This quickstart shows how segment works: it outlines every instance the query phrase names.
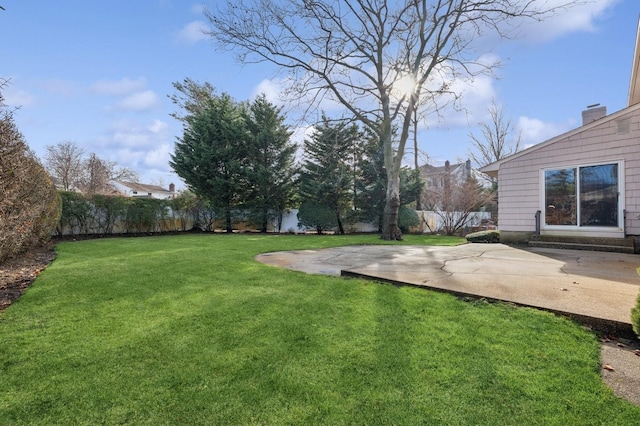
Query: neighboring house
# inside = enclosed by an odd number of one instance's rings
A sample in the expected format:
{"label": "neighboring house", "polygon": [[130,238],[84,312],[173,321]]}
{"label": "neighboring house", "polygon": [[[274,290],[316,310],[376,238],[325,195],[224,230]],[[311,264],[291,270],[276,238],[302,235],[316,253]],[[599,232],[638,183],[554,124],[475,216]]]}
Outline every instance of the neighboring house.
{"label": "neighboring house", "polygon": [[583,126],[483,167],[480,171],[498,179],[498,227],[501,232],[501,240],[507,242],[529,241],[534,234],[559,237],[621,238],[640,235],[640,116],[640,78],[639,74],[640,52],[640,25],[638,30],[627,108],[606,116],[606,108],[593,105],[583,112]]}
{"label": "neighboring house", "polygon": [[122,194],[127,197],[141,198],[170,199],[176,196],[174,183],[170,184],[168,190],[156,185],[149,185],[124,181],[113,181],[113,185],[118,193]]}
{"label": "neighboring house", "polygon": [[462,183],[466,182],[472,175],[471,161],[467,159],[466,163],[462,163],[451,165],[449,161],[446,161],[444,166],[437,167],[427,164],[419,167],[420,175],[424,180],[425,184],[424,186],[425,190],[433,190],[442,188],[446,186],[447,179],[451,179],[452,182]]}

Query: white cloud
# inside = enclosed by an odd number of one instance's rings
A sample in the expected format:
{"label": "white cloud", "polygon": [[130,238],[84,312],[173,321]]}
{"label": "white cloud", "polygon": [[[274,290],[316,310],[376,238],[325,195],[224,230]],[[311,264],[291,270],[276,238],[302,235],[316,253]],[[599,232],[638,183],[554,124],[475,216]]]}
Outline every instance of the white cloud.
{"label": "white cloud", "polygon": [[278,105],[283,105],[282,94],[282,87],[281,87],[283,80],[275,79],[263,79],[254,89],[251,98],[254,99],[258,97],[259,95],[264,94],[269,102]]}
{"label": "white cloud", "polygon": [[181,43],[188,44],[194,44],[198,42],[207,39],[209,36],[203,32],[208,30],[205,23],[201,21],[194,21],[185,25],[182,29],[177,32],[175,36],[177,41]]}
{"label": "white cloud", "polygon": [[[495,80],[491,75],[479,74],[472,78],[463,74],[452,80],[450,76],[444,75],[440,84],[448,82],[448,90],[452,93],[439,96],[433,104],[428,103],[425,111],[428,115],[425,125],[430,128],[445,127],[467,127],[483,120],[492,101],[496,97]],[[474,73],[479,72],[481,67],[490,67],[499,62],[499,58],[492,54],[483,56],[477,60],[479,65],[471,66],[470,70]]]}
{"label": "white cloud", "polygon": [[179,184],[178,180],[169,165],[170,155],[173,151],[173,146],[170,126],[165,122],[159,119],[155,119],[147,123],[143,123],[132,120],[119,120],[112,123],[107,133],[99,138],[93,141],[92,146],[100,157],[116,162],[120,166],[131,168],[139,174],[141,183],[150,183],[162,178]]}
{"label": "white cloud", "polygon": [[157,147],[153,150],[146,152],[144,159],[144,163],[147,167],[160,170],[167,171],[171,171],[169,164],[170,159],[170,155],[173,151],[173,147],[166,143]]}
{"label": "white cloud", "polygon": [[166,122],[156,119],[148,124],[143,124],[130,120],[120,120],[112,123],[108,134],[102,137],[98,142],[99,145],[108,149],[129,149],[139,151],[147,151],[169,140],[169,126]]}
{"label": "white cloud", "polygon": [[516,127],[521,133],[521,145],[525,148],[535,144],[540,143],[566,132],[576,127],[576,123],[574,121],[570,121],[563,123],[553,123],[545,122],[539,119],[522,116],[518,119]]}
{"label": "white cloud", "polygon": [[146,82],[144,78],[131,79],[127,78],[125,78],[118,80],[100,80],[92,85],[92,90],[100,94],[116,96],[128,95],[137,91],[141,91],[146,86]]}
{"label": "white cloud", "polygon": [[167,123],[162,121],[158,119],[155,119],[151,124],[147,126],[147,129],[151,132],[155,134],[159,134],[163,133],[167,131],[169,127]]}
{"label": "white cloud", "polygon": [[[560,9],[547,18],[540,22],[529,20],[523,20],[522,25],[519,29],[522,38],[532,42],[545,42],[562,36],[569,33],[583,31],[590,32],[596,30],[596,21],[612,9],[621,0],[598,0],[579,4],[574,4],[565,9]],[[546,3],[547,7],[557,7],[567,3],[567,0],[548,0]]]}
{"label": "white cloud", "polygon": [[140,111],[145,111],[153,108],[159,104],[159,100],[157,95],[151,90],[135,93],[125,98],[120,102],[118,103],[117,108],[125,110]]}

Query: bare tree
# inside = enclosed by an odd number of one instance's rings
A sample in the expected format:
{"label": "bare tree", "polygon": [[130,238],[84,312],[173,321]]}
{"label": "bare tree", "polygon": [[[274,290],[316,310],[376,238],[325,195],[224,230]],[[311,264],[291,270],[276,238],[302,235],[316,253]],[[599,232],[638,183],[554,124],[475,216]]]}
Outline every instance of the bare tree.
{"label": "bare tree", "polygon": [[[505,119],[503,107],[496,104],[494,100],[488,109],[489,115],[489,121],[479,124],[480,128],[481,136],[477,136],[472,133],[469,134],[473,147],[469,153],[471,159],[477,167],[482,167],[504,158],[517,152],[520,151],[521,131],[517,132],[512,124],[510,119]],[[496,178],[485,176],[491,183],[494,188],[496,184]]]}
{"label": "bare tree", "polygon": [[447,162],[446,170],[442,178],[442,184],[430,188],[424,193],[423,204],[428,209],[434,211],[440,219],[442,224],[442,228],[447,235],[453,235],[467,224],[473,212],[478,211],[480,207],[485,206],[494,200],[495,194],[491,191],[479,185],[475,178],[470,175],[463,177],[456,176],[449,167]]}
{"label": "bare tree", "polygon": [[[310,0],[227,0],[214,11],[204,11],[213,28],[208,33],[224,48],[234,49],[240,62],[270,62],[289,72],[291,84],[289,95],[312,108],[325,98],[339,103],[379,137],[383,145],[388,180],[382,239],[402,239],[398,225],[399,177],[413,115],[422,98],[432,98],[436,103],[440,94],[450,91],[452,80],[489,73],[495,64],[480,64],[471,46],[476,35],[492,31],[503,37],[508,35],[515,18],[527,17],[539,20],[559,9],[537,0]],[[399,138],[395,140],[392,136],[394,127],[399,130]]]}
{"label": "bare tree", "polygon": [[138,174],[130,168],[118,166],[116,162],[101,159],[93,152],[88,157],[84,157],[85,151],[77,143],[68,141],[45,147],[47,151],[45,162],[47,170],[52,177],[58,188],[65,191],[76,190],[89,194],[107,193],[112,189],[111,180],[138,181]]}
{"label": "bare tree", "polygon": [[56,145],[50,145],[46,147],[47,153],[45,157],[45,161],[46,169],[52,177],[57,187],[65,191],[69,191],[78,185],[81,180],[83,173],[83,160],[84,150],[75,142],[68,141],[61,142]]}
{"label": "bare tree", "polygon": [[112,181],[116,180],[135,181],[139,178],[136,172],[125,167],[119,167],[116,162],[104,160],[98,157],[95,153],[91,153],[87,159],[83,161],[83,168],[84,172],[79,184],[80,189],[85,193],[90,194],[94,194],[109,193],[113,188]]}

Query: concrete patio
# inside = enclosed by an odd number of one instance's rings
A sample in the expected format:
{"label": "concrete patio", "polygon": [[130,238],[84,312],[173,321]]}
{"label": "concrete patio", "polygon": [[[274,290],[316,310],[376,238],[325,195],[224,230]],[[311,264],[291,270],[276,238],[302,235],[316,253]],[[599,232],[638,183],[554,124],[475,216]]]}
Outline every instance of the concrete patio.
{"label": "concrete patio", "polygon": [[502,301],[546,310],[571,317],[602,331],[622,336],[632,336],[630,313],[640,288],[640,278],[636,271],[640,264],[640,255],[559,249],[518,247],[501,244],[466,244],[454,247],[396,246],[351,246],[319,250],[290,251],[262,254],[255,258],[260,262],[303,272],[357,277],[448,292],[456,295]]}

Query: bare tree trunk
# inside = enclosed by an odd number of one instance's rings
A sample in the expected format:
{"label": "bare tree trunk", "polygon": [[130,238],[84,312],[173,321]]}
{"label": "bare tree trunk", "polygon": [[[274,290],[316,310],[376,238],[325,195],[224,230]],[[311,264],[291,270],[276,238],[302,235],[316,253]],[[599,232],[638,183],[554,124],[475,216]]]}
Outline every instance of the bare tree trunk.
{"label": "bare tree trunk", "polygon": [[[418,137],[418,110],[417,106],[414,110],[414,162],[416,173],[419,176],[419,160]],[[416,210],[421,212],[422,208],[421,202],[422,196],[423,194],[419,193],[416,198]]]}
{"label": "bare tree trunk", "polygon": [[400,205],[400,193],[399,174],[392,170],[388,170],[389,179],[388,179],[384,215],[382,239],[385,240],[402,240],[402,234],[398,225],[398,213]]}
{"label": "bare tree trunk", "polygon": [[398,225],[398,215],[400,204],[400,164],[396,159],[392,141],[392,124],[389,113],[389,96],[382,95],[383,114],[386,118],[382,121],[381,130],[382,143],[384,150],[384,162],[387,175],[387,183],[383,224],[383,228],[381,238],[384,240],[402,240],[402,234]]}
{"label": "bare tree trunk", "polygon": [[345,235],[345,230],[339,213],[337,213],[336,216],[339,232],[340,235]]}
{"label": "bare tree trunk", "polygon": [[232,233],[233,231],[232,223],[231,210],[231,206],[229,202],[227,202],[227,205],[225,209],[225,218],[226,232],[228,233]]}

